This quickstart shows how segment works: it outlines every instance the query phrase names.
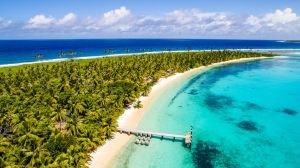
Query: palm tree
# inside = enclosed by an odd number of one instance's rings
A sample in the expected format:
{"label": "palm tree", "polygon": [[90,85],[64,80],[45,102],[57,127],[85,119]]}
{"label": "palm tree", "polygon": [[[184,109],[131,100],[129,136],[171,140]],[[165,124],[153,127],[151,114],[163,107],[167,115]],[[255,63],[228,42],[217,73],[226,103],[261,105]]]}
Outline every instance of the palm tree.
{"label": "palm tree", "polygon": [[82,115],[85,110],[84,106],[82,102],[79,102],[75,103],[75,104],[73,108],[72,113],[77,114],[81,114]]}
{"label": "palm tree", "polygon": [[142,106],[141,101],[137,101],[137,102],[134,107],[134,108],[138,108],[138,109],[143,107],[143,104]]}
{"label": "palm tree", "polygon": [[67,153],[63,153],[59,155],[55,158],[55,160],[51,165],[50,163],[49,167],[54,167],[52,168],[59,167],[66,168],[70,167],[71,164],[70,161],[72,157],[73,156],[69,156]]}
{"label": "palm tree", "polygon": [[18,140],[19,144],[25,147],[35,148],[42,139],[38,137],[39,136],[33,134],[29,132],[26,133],[18,138]]}
{"label": "palm tree", "polygon": [[43,56],[43,55],[39,53],[35,55],[36,60],[37,59],[41,59]]}
{"label": "palm tree", "polygon": [[69,53],[68,51],[68,55],[72,56],[76,56],[78,54],[74,51],[70,51]]}
{"label": "palm tree", "polygon": [[59,127],[61,131],[62,128],[62,123],[66,121],[66,116],[67,112],[66,114],[66,109],[62,109],[56,112],[54,112],[53,117],[54,120],[59,123]]}
{"label": "palm tree", "polygon": [[64,57],[65,55],[65,53],[64,52],[60,52],[59,55],[59,57]]}
{"label": "palm tree", "polygon": [[8,153],[11,149],[12,145],[9,139],[6,138],[1,135],[0,136],[0,156],[1,156],[6,153]]}
{"label": "palm tree", "polygon": [[68,118],[66,127],[67,131],[68,131],[72,134],[71,135],[77,136],[79,134],[80,128],[79,128],[81,123],[78,116],[76,115],[72,115],[72,116]]}
{"label": "palm tree", "polygon": [[30,160],[28,164],[28,166],[33,167],[41,167],[45,165],[46,164],[47,164],[48,159],[50,155],[50,153],[45,149],[41,146],[37,146],[33,151],[25,150],[24,153],[25,151],[25,156]]}

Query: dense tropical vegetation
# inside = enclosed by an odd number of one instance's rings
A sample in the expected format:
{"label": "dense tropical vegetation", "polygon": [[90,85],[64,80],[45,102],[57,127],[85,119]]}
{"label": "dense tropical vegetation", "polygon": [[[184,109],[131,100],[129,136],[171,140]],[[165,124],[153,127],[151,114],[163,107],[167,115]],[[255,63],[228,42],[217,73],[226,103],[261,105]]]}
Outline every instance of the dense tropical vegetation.
{"label": "dense tropical vegetation", "polygon": [[292,42],[299,43],[300,41],[300,40],[286,40],[286,42]]}
{"label": "dense tropical vegetation", "polygon": [[[248,52],[215,51],[211,52],[191,52],[173,53],[147,54],[136,56],[108,57],[98,59],[70,61],[55,63],[44,63],[4,69],[0,72],[0,167],[85,167],[87,162],[90,158],[89,154],[108,139],[117,128],[117,118],[123,113],[125,108],[131,105],[142,95],[147,95],[153,85],[159,78],[168,76],[177,72],[182,72],[197,67],[223,61],[248,57],[257,57],[270,55]],[[140,101],[134,106],[141,107]],[[62,51],[61,56],[65,55]]]}

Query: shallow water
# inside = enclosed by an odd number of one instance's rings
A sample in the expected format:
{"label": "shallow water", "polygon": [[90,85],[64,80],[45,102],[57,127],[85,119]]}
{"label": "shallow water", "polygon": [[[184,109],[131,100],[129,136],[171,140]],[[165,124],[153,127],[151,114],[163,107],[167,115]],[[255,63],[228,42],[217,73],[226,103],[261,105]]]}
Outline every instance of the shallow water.
{"label": "shallow water", "polygon": [[146,111],[138,129],[183,134],[188,131],[191,124],[193,128],[193,144],[191,153],[181,142],[169,140],[152,139],[149,146],[135,145],[132,140],[116,158],[112,167],[132,168],[149,167],[170,168],[197,167],[201,168],[218,167],[240,167],[251,168],[255,167],[272,168],[277,167],[300,168],[300,163],[300,71],[300,57],[289,57],[285,58],[268,59],[228,65],[211,69],[203,73],[194,75],[171,86],[157,97]]}

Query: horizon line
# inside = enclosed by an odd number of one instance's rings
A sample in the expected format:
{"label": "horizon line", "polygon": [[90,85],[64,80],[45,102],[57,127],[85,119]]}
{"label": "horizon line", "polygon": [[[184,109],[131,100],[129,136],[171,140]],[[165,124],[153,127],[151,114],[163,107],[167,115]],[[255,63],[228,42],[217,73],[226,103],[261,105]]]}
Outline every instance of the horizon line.
{"label": "horizon line", "polygon": [[248,38],[250,39],[244,38],[246,39],[242,38],[150,38],[126,38],[120,37],[114,38],[116,37],[113,37],[109,38],[22,38],[2,39],[0,39],[0,41],[7,41],[12,40],[10,41],[26,40],[30,41],[47,40],[249,40],[252,41],[250,40],[260,41],[258,40],[265,41],[297,41],[297,40],[279,39],[258,39],[252,38],[254,39]]}

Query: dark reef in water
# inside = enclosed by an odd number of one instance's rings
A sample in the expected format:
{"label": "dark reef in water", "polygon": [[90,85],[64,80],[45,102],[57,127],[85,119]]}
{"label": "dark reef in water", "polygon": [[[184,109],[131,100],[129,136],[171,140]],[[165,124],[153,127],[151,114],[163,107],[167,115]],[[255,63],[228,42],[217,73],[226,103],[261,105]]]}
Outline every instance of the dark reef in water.
{"label": "dark reef in water", "polygon": [[171,100],[168,106],[172,105],[179,95],[185,92],[193,86],[198,86],[202,93],[202,91],[207,91],[214,86],[215,82],[216,83],[223,78],[230,76],[235,76],[241,73],[255,69],[267,69],[271,68],[275,66],[279,66],[282,64],[278,61],[274,62],[275,61],[266,61],[256,60],[258,61],[252,61],[257,63],[247,62],[243,62],[236,64],[233,66],[229,64],[214,68],[197,75],[193,78],[179,90]]}
{"label": "dark reef in water", "polygon": [[193,161],[195,165],[195,167],[200,168],[205,168],[222,167],[226,167],[231,168],[238,167],[237,164],[234,164],[231,159],[227,156],[220,150],[218,149],[218,145],[214,143],[208,143],[200,140],[200,141],[197,142],[196,147],[193,151]]}
{"label": "dark reef in water", "polygon": [[260,111],[264,109],[264,108],[254,103],[249,102],[245,102],[245,105],[242,107],[243,111],[255,110]]}
{"label": "dark reef in water", "polygon": [[198,94],[198,90],[197,89],[193,89],[189,91],[188,94],[193,95],[197,95]]}
{"label": "dark reef in water", "polygon": [[235,119],[231,117],[227,117],[226,119],[225,117],[225,121],[230,121],[228,122],[235,121]]}
{"label": "dark reef in water", "polygon": [[205,76],[206,73],[204,73],[199,75],[198,75],[192,79],[190,80],[189,81],[186,85],[183,86],[183,88],[181,88],[171,100],[168,106],[171,106],[179,95],[182,93],[183,93],[187,90],[194,84],[198,82],[200,80],[201,80],[202,77]]}
{"label": "dark reef in water", "polygon": [[258,131],[258,129],[256,125],[257,125],[255,122],[251,121],[242,121],[237,124],[239,128],[244,129],[242,130],[253,131]]}
{"label": "dark reef in water", "polygon": [[212,94],[208,94],[205,99],[205,102],[206,106],[213,110],[216,110],[224,108],[232,105],[233,103],[233,99],[229,97],[225,96],[223,96]]}
{"label": "dark reef in water", "polygon": [[209,144],[205,142],[199,140],[194,151],[193,152],[193,162],[195,163],[196,167],[203,168],[212,168],[216,159],[221,152],[217,149],[217,145],[215,144]]}
{"label": "dark reef in water", "polygon": [[294,110],[286,108],[280,111],[280,112],[290,115],[296,115],[298,112]]}

